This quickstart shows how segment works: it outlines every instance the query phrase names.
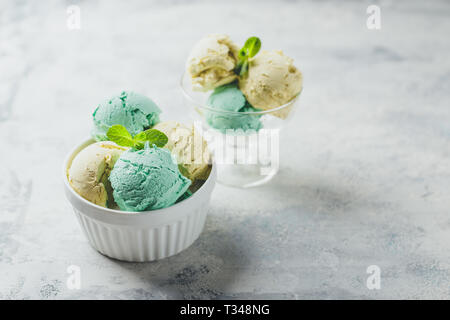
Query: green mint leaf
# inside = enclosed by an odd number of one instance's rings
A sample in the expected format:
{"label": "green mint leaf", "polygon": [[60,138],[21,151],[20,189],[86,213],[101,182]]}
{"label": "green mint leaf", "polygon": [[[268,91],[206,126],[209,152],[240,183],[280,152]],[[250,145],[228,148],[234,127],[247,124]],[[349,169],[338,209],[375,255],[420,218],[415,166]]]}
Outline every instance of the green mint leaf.
{"label": "green mint leaf", "polygon": [[144,142],[138,141],[134,141],[134,143],[133,147],[138,150],[143,149],[145,146]]}
{"label": "green mint leaf", "polygon": [[238,56],[238,62],[234,71],[238,75],[242,77],[247,73],[249,68],[249,64],[248,60],[256,55],[259,51],[261,47],[261,40],[257,37],[251,37],[246,40],[244,46],[240,50]]}
{"label": "green mint leaf", "polygon": [[162,132],[158,130],[154,129],[149,129],[147,130],[142,132],[138,134],[134,137],[134,142],[137,148],[141,149],[146,144],[144,143],[148,141],[150,145],[155,145],[158,147],[162,147],[166,145],[168,141],[168,137]]}
{"label": "green mint leaf", "polygon": [[241,48],[238,55],[239,56],[239,60],[241,61],[245,59],[247,56],[247,49],[245,45],[243,45],[245,46]]}
{"label": "green mint leaf", "polygon": [[107,135],[108,139],[112,141],[121,146],[129,147],[133,147],[134,143],[133,139],[131,135],[124,126],[120,125],[112,125],[107,132]]}
{"label": "green mint leaf", "polygon": [[239,74],[240,76],[244,76],[247,73],[249,65],[248,60],[245,60],[240,69]]}
{"label": "green mint leaf", "polygon": [[261,42],[259,38],[257,37],[251,37],[249,38],[248,38],[244,45],[244,49],[245,47],[247,52],[246,52],[248,57],[251,58],[255,56],[259,51],[261,47]]}
{"label": "green mint leaf", "polygon": [[145,131],[143,131],[133,137],[135,138],[133,138],[135,142],[145,142],[146,140],[146,136]]}
{"label": "green mint leaf", "polygon": [[234,73],[238,75],[240,75],[240,72],[243,64],[245,60],[239,60],[234,70]]}

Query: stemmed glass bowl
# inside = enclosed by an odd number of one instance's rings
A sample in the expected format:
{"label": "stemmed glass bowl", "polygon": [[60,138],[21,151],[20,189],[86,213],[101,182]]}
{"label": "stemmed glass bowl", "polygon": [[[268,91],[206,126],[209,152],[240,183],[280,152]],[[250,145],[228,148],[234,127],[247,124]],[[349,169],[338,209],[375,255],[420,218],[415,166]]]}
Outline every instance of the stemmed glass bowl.
{"label": "stemmed glass bowl", "polygon": [[293,116],[298,104],[300,93],[287,103],[278,107],[269,110],[241,112],[217,110],[209,106],[206,101],[212,92],[201,92],[193,90],[189,74],[183,73],[180,84],[189,116],[196,127],[208,142],[209,147],[213,154],[217,172],[217,181],[228,186],[247,188],[256,186],[269,182],[277,173],[280,165],[279,152],[279,145],[280,131],[289,121]]}

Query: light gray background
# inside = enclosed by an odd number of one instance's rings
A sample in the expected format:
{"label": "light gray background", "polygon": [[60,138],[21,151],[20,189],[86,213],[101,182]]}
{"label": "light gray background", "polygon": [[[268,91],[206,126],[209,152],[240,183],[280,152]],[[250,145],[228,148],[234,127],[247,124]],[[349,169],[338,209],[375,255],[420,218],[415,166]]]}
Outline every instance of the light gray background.
{"label": "light gray background", "polygon": [[[445,1],[250,1],[27,1],[6,1],[0,2],[0,298],[35,298],[39,299],[90,298],[164,299],[177,298],[272,298],[301,299],[450,298],[450,60],[449,56],[450,4]],[[300,107],[289,127],[282,133],[280,173],[271,183],[257,189],[241,190],[218,185],[214,191],[205,230],[194,245],[179,255],[159,262],[138,264],[117,262],[101,256],[88,245],[63,194],[61,171],[65,154],[89,134],[92,112],[98,102],[127,88],[149,95],[164,109],[163,119],[182,119],[185,115],[178,83],[190,47],[205,34],[217,32],[228,33],[240,44],[249,36],[258,35],[266,49],[281,49],[294,60],[306,79]],[[368,30],[366,8],[371,2],[381,6],[382,30]],[[79,291],[66,288],[67,267],[73,264],[81,267],[82,287]],[[70,31],[66,26],[67,6],[77,4],[81,9],[81,30]],[[381,290],[367,290],[368,265],[378,265],[381,269]]]}

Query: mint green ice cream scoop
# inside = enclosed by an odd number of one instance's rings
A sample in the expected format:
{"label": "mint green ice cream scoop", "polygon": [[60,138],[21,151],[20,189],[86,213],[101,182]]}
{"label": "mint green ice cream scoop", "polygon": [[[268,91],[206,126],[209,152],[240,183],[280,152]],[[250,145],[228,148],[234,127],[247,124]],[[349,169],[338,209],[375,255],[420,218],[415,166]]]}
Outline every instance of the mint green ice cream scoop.
{"label": "mint green ice cream scoop", "polygon": [[246,101],[245,97],[236,84],[232,83],[216,88],[208,99],[207,104],[212,108],[217,110],[218,112],[209,111],[205,112],[206,122],[212,127],[224,133],[228,130],[241,130],[245,131],[250,130],[258,131],[262,126],[260,119],[261,115],[243,114],[230,114],[225,112],[255,112],[260,110],[254,108]]}
{"label": "mint green ice cream scoop", "polygon": [[115,164],[109,178],[113,191],[113,197],[121,210],[130,211],[144,211],[165,208],[173,204],[187,191],[191,181],[180,173],[177,163],[173,160],[172,155],[168,149],[155,147],[150,147],[147,145],[143,150],[130,149],[122,154]]}
{"label": "mint green ice cream scoop", "polygon": [[224,85],[216,88],[213,92],[208,99],[208,105],[214,108],[224,111],[232,111],[236,112],[245,106],[246,102],[245,96],[239,89],[235,82],[230,84]]}
{"label": "mint green ice cream scoop", "polygon": [[143,95],[128,91],[124,91],[119,95],[114,97],[100,104],[95,110],[93,114],[93,119],[94,127],[92,131],[92,135],[96,141],[108,140],[106,134],[109,128],[114,125],[123,125],[133,136],[153,126],[159,122],[159,115],[161,111],[157,105],[150,99]]}

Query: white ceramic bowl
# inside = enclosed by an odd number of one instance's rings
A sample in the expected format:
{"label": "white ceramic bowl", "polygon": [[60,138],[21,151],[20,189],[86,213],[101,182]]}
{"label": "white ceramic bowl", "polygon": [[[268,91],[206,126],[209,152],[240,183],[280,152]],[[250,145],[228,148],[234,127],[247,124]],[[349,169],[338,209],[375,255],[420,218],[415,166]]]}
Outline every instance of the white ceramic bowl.
{"label": "white ceramic bowl", "polygon": [[167,208],[156,210],[140,212],[129,212],[110,209],[93,204],[80,196],[70,186],[67,175],[67,170],[76,154],[89,145],[96,141],[89,139],[79,145],[70,152],[65,161],[63,174],[65,193],[67,198],[71,204],[82,228],[91,245],[102,254],[115,259],[127,261],[140,262],[157,260],[174,255],[188,248],[199,236],[204,226],[211,194],[216,182],[216,169],[214,163],[210,174],[204,185],[190,197]]}

